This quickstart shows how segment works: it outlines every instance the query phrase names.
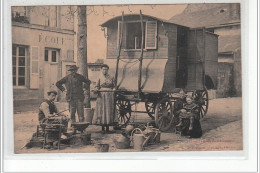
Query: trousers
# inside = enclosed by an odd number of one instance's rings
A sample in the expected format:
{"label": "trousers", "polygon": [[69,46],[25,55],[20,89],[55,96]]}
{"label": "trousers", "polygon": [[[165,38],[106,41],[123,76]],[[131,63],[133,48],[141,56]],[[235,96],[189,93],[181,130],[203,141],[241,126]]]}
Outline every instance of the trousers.
{"label": "trousers", "polygon": [[84,108],[83,101],[80,99],[72,99],[74,100],[70,100],[69,103],[70,116],[73,124],[74,122],[75,124],[76,120],[75,115],[77,111],[79,122],[83,122],[84,120]]}

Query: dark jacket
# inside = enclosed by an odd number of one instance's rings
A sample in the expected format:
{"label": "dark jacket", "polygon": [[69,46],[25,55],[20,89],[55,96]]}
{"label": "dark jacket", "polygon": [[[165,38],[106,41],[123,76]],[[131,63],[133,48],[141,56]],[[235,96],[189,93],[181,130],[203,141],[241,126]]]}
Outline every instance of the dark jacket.
{"label": "dark jacket", "polygon": [[[49,106],[49,112],[50,114],[57,113],[57,109],[54,103],[46,99],[46,100],[42,102],[41,104],[44,102],[46,102]],[[40,121],[45,118],[46,118],[46,116],[43,111],[45,111],[40,109],[39,108],[38,119]]]}
{"label": "dark jacket", "polygon": [[65,84],[67,91],[66,96],[66,100],[69,101],[79,99],[83,101],[84,99],[84,94],[83,87],[86,88],[88,87],[86,85],[90,84],[90,81],[83,76],[77,73],[73,74],[75,75],[70,74],[66,76],[56,83],[56,85],[62,92],[66,89],[61,85]]}

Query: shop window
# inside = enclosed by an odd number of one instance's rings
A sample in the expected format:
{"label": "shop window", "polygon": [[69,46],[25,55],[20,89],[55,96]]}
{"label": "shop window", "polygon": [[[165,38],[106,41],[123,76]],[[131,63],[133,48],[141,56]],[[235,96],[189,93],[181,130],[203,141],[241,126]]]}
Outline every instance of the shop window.
{"label": "shop window", "polygon": [[[123,28],[122,48],[128,50],[139,50],[141,49],[142,37],[141,23],[137,21],[135,22],[125,22]],[[155,21],[145,21],[147,22],[143,22],[144,31],[143,48],[146,49],[156,49],[157,47],[157,22]],[[118,26],[118,44],[119,46],[120,36],[121,35],[120,33],[122,25],[122,22],[119,21]]]}
{"label": "shop window", "polygon": [[26,47],[22,46],[17,46],[13,45],[12,50],[12,63],[13,81],[13,86],[25,86],[26,78]]}

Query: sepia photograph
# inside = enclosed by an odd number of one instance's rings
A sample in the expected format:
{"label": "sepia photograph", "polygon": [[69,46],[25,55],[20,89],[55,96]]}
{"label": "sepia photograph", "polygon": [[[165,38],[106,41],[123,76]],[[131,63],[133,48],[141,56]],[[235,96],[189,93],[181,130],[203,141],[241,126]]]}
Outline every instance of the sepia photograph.
{"label": "sepia photograph", "polygon": [[119,152],[164,152],[187,151],[241,151],[245,148],[243,144],[242,81],[241,32],[241,3],[190,3],[189,4],[95,5],[17,6],[11,6],[11,32],[12,50],[12,72],[13,104],[13,123],[14,147],[14,154],[51,153],[94,153]]}

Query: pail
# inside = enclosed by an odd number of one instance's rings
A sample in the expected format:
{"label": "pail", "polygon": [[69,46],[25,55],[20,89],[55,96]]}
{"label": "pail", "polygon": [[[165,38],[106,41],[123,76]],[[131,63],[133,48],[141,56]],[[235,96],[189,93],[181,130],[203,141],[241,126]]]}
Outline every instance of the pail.
{"label": "pail", "polygon": [[91,133],[86,133],[88,134],[82,134],[83,141],[84,145],[88,145],[91,144]]}
{"label": "pail", "polygon": [[109,148],[109,144],[96,144],[95,146],[97,150],[97,152],[108,152]]}
{"label": "pail", "polygon": [[85,121],[90,123],[91,125],[92,123],[94,113],[93,109],[89,108],[84,108],[84,117]]}

